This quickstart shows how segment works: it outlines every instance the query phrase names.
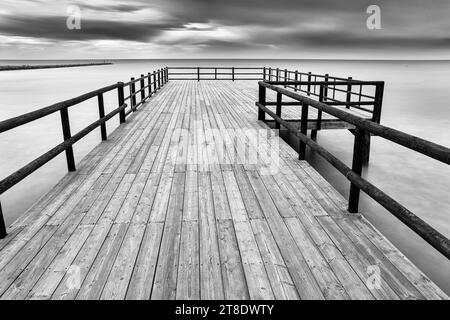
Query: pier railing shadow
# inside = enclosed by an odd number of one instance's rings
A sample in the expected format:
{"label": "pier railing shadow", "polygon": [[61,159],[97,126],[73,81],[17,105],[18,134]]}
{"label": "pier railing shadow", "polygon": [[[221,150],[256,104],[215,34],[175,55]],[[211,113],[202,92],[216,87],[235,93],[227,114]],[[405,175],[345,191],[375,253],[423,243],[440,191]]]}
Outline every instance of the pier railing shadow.
{"label": "pier railing shadow", "polygon": [[[146,75],[142,74],[139,78],[132,78],[127,83],[119,82],[61,102],[9,119],[0,122],[0,133],[5,132],[50,115],[57,112],[60,112],[63,137],[64,141],[5,178],[0,181],[0,195],[5,192],[57,156],[65,151],[67,163],[68,171],[71,172],[76,170],[75,161],[72,145],[100,126],[101,140],[107,140],[106,122],[118,114],[120,124],[126,123],[126,117],[136,110],[148,99],[160,89],[168,80],[168,75],[167,68],[163,68],[149,73]],[[98,105],[99,119],[87,126],[77,133],[72,135],[70,124],[69,112],[69,108],[95,97],[97,97]],[[105,109],[103,95],[114,90],[117,90],[118,103],[115,109],[105,115]],[[5,223],[0,202],[0,239],[5,238],[7,234]],[[125,89],[128,88],[129,95],[125,96]],[[135,89],[138,84],[139,89]]]}
{"label": "pier railing shadow", "polygon": [[[350,181],[350,188],[348,208],[349,213],[358,213],[360,191],[364,192],[370,197],[375,200],[446,257],[450,260],[450,240],[391,197],[362,177],[362,170],[367,142],[367,136],[375,135],[444,163],[450,164],[450,149],[446,147],[380,124],[376,121],[359,117],[348,112],[344,109],[337,107],[345,102],[327,101],[323,99],[316,100],[311,98],[308,90],[305,95],[299,94],[298,87],[315,85],[319,86],[320,96],[323,97],[324,89],[333,85],[339,87],[354,86],[356,81],[341,78],[337,81],[272,81],[273,75],[267,78],[271,80],[258,82],[259,88],[259,95],[256,104],[258,108],[258,120],[265,121],[266,114],[273,118],[276,123],[275,128],[282,126],[301,140],[298,147],[299,160],[305,160],[307,146],[326,160]],[[314,108],[321,112],[331,115],[354,126],[354,142],[352,168],[348,166],[311,138],[307,136],[308,124],[308,108]],[[282,105],[298,105],[301,109],[300,131],[292,123],[282,118]],[[371,82],[363,81],[357,81],[357,85],[374,87],[375,94],[373,98],[372,105],[381,109],[381,99],[383,91],[384,82],[375,81]],[[267,101],[267,89],[276,93],[276,101]],[[295,103],[283,103],[283,97],[291,99]],[[276,105],[275,113],[267,107]]]}

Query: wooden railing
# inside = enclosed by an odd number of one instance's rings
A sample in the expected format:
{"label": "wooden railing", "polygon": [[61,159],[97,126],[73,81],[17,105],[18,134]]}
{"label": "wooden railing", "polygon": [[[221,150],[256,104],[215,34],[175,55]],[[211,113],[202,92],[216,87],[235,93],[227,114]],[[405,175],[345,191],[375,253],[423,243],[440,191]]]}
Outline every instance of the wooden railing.
{"label": "wooden railing", "polygon": [[[382,103],[383,97],[384,83],[378,80],[374,86],[374,82],[355,80],[351,77],[345,78],[335,77],[328,74],[322,75],[309,72],[308,73],[276,68],[264,68],[264,80],[269,82],[274,81],[279,83],[286,82],[282,84],[285,88],[289,88],[297,92],[301,92],[320,101],[337,106],[344,106],[348,109],[356,109],[369,114],[374,122],[380,123]],[[321,113],[319,110],[318,126],[320,129]]]}
{"label": "wooden railing", "polygon": [[[0,133],[7,131],[52,114],[59,111],[61,118],[62,129],[64,141],[32,161],[7,177],[0,181],[0,195],[5,192],[32,173],[64,151],[65,150],[68,169],[70,171],[76,171],[74,155],[72,146],[78,141],[95,129],[100,127],[102,141],[107,139],[106,122],[119,113],[119,118],[120,124],[124,123],[128,115],[138,109],[141,105],[161,88],[168,80],[168,76],[167,68],[163,68],[146,75],[142,74],[138,79],[132,78],[128,83],[119,82],[67,100],[6,120],[0,122]],[[69,117],[69,108],[97,96],[98,103],[99,119],[86,127],[72,136]],[[117,89],[118,107],[109,113],[105,115],[103,95],[106,93]],[[0,239],[6,237],[7,233],[2,210],[0,202]],[[125,88],[129,87],[129,95],[125,97]],[[136,83],[140,85],[136,91]],[[129,99],[129,104],[125,103]]]}
{"label": "wooden railing", "polygon": [[[383,85],[373,87],[366,82],[352,79],[352,77],[346,78],[342,78],[331,76],[327,74],[323,75],[289,70],[285,69],[266,67],[168,67],[168,75],[171,80],[230,80],[228,81],[246,80],[285,81],[284,87],[292,89],[297,92],[302,92],[313,98],[336,105],[342,105],[349,109],[357,109],[366,113],[375,122],[380,123],[381,115],[381,107],[383,92]],[[321,119],[321,112],[319,112],[317,122],[318,128],[320,131]],[[292,80],[299,83],[296,85],[291,85]],[[341,85],[345,83],[344,87]]]}
{"label": "wooden railing", "polygon": [[233,81],[238,80],[263,80],[264,68],[260,67],[168,67],[168,73],[170,80],[198,80],[196,81],[205,80],[229,80]]}
{"label": "wooden railing", "polygon": [[[364,146],[364,137],[369,134],[378,136],[447,164],[450,164],[450,149],[446,147],[397,130],[351,114],[335,106],[333,102],[321,102],[283,87],[301,86],[305,82],[271,82],[259,81],[259,86],[258,115],[258,120],[265,120],[265,113],[274,119],[278,127],[281,125],[299,138],[299,159],[304,160],[307,145],[331,164],[351,182],[348,209],[350,213],[358,212],[360,189],[380,204],[450,260],[450,240],[444,236],[401,204],[362,177],[362,158]],[[329,114],[355,126],[355,133],[352,168],[349,167],[312,139],[307,136],[308,108],[312,107]],[[283,95],[301,103],[301,121],[300,130],[295,129],[293,125],[281,117],[282,99]],[[277,101],[273,102],[266,101],[266,89],[272,90],[277,93]],[[364,82],[363,85],[382,87],[383,82]],[[271,111],[267,106],[276,104],[276,112]],[[329,82],[316,82],[322,87],[329,85]],[[344,86],[348,84],[344,82],[339,84]]]}

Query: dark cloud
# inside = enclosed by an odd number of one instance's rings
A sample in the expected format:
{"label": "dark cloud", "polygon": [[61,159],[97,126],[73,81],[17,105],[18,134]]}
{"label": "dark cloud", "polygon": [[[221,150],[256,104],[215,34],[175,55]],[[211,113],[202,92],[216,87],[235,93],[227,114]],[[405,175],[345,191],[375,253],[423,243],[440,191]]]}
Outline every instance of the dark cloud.
{"label": "dark cloud", "polygon": [[[282,48],[283,52],[292,53],[300,52],[305,48],[312,50],[352,52],[356,50],[392,50],[397,52],[415,50],[444,50],[450,48],[450,21],[447,16],[450,11],[450,0],[434,0],[431,4],[421,0],[351,0],[342,1],[320,0],[136,0],[129,2],[112,0],[105,5],[98,5],[93,2],[79,4],[82,9],[94,10],[96,19],[82,18],[82,30],[67,30],[66,25],[66,17],[44,16],[33,15],[25,16],[20,12],[14,15],[2,16],[0,20],[0,35],[13,35],[58,40],[126,40],[170,46],[175,45],[198,46],[198,50],[204,52],[222,52],[254,49],[256,53],[266,49],[273,51]],[[381,9],[382,30],[367,30],[366,25],[367,14],[365,9],[372,4],[378,4]],[[220,29],[225,29],[235,35],[228,38],[215,37],[210,34]],[[145,9],[163,14],[145,18]],[[169,30],[182,31],[173,37],[167,36],[163,33]],[[106,16],[114,16],[115,20],[103,20]]]}
{"label": "dark cloud", "polygon": [[0,21],[0,33],[4,34],[24,36],[28,37],[45,38],[59,40],[104,40],[112,39],[145,42],[151,41],[152,38],[158,35],[164,30],[168,30],[180,26],[175,24],[159,24],[144,22],[126,22],[111,20],[93,20],[81,19],[81,29],[69,30],[66,25],[66,17],[52,17],[8,17]]}
{"label": "dark cloud", "polygon": [[138,11],[143,9],[143,6],[139,4],[115,4],[105,5],[87,4],[84,3],[80,5],[81,10],[82,9],[88,9],[96,11],[100,11],[105,12],[103,11],[116,12],[125,12],[130,13]]}

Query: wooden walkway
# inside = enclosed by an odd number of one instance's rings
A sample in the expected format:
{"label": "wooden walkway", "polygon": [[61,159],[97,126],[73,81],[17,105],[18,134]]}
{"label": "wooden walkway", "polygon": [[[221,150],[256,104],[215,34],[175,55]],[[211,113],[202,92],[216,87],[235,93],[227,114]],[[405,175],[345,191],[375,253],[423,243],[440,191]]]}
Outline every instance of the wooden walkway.
{"label": "wooden walkway", "polygon": [[[347,202],[307,162],[297,160],[298,154],[257,119],[255,82],[247,84],[221,81],[170,81],[110,136],[81,161],[76,172],[70,173],[11,226],[7,238],[0,240],[0,295],[2,299],[295,299],[438,299],[448,297],[360,215],[350,215],[346,212]],[[381,275],[377,283],[377,269]]]}

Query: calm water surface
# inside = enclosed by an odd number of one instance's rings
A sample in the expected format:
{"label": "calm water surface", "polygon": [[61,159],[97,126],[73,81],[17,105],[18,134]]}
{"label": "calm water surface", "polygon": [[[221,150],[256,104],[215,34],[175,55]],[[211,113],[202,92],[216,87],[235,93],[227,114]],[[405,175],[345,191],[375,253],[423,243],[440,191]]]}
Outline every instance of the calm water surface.
{"label": "calm water surface", "polygon": [[[450,148],[450,105],[448,96],[450,91],[450,61],[357,61],[281,60],[216,60],[204,61],[182,60],[129,60],[125,61],[113,61],[115,65],[75,68],[31,70],[0,72],[0,120],[4,120],[101,87],[166,66],[269,66],[321,73],[364,80],[382,80],[386,82],[382,119],[382,123],[446,146]],[[374,136],[372,143],[370,165],[364,174],[368,179],[448,237],[450,237],[450,167]],[[406,227],[400,223],[371,199],[363,195],[361,210],[372,223],[450,295],[450,263]],[[0,179],[5,177],[62,141],[59,113],[0,135]],[[33,203],[50,189],[66,172],[65,156],[62,154],[4,194],[1,199],[6,221],[9,225]],[[351,164],[353,137],[347,130],[319,132],[318,141],[347,164]],[[72,132],[77,132],[98,118],[96,98],[70,109]],[[343,195],[348,196],[348,184],[342,176],[319,157],[310,153],[308,159]],[[73,147],[77,163],[101,140],[97,129]],[[106,112],[115,108],[117,103],[116,92],[105,95]],[[56,63],[61,61],[0,61],[0,64],[15,64]],[[118,118],[108,121],[108,132],[112,131],[118,124]]]}

